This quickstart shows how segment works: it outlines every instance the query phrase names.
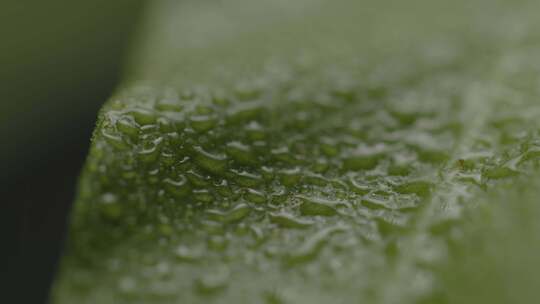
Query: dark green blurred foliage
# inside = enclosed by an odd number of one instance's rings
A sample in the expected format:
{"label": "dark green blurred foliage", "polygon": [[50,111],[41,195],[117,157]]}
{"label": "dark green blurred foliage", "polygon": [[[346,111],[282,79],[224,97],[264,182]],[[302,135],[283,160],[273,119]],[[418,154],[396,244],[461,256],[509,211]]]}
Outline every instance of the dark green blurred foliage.
{"label": "dark green blurred foliage", "polygon": [[[131,34],[143,5],[142,0],[114,0],[78,1],[57,0],[53,1],[4,1],[0,6],[0,131],[3,144],[0,151],[3,198],[2,214],[8,229],[4,229],[4,253],[7,266],[2,268],[3,278],[10,283],[20,283],[18,288],[5,288],[14,292],[18,303],[37,303],[45,301],[61,243],[67,211],[71,202],[77,174],[86,154],[91,133],[99,107],[111,93],[121,73],[124,52],[131,39]],[[2,299],[9,296],[4,292],[0,303],[12,303]]]}
{"label": "dark green blurred foliage", "polygon": [[[1,30],[2,44],[0,55],[0,78],[2,98],[0,117],[2,136],[10,142],[2,148],[2,156],[18,156],[36,153],[20,147],[29,145],[39,146],[36,142],[52,128],[59,127],[68,116],[72,119],[77,115],[88,115],[88,108],[95,109],[95,103],[102,103],[102,91],[106,86],[111,91],[111,83],[116,81],[123,54],[141,2],[128,0],[112,1],[99,0],[90,2],[54,1],[15,1],[3,5],[1,16],[2,24]],[[21,169],[13,164],[10,169],[17,171]],[[41,150],[48,148],[39,145]]]}

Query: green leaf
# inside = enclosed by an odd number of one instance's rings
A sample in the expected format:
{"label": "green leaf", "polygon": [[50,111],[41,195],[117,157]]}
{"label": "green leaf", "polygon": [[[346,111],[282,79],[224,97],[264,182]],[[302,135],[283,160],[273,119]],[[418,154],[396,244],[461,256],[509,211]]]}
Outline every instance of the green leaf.
{"label": "green leaf", "polygon": [[[535,190],[540,144],[538,75],[540,43],[535,3],[475,2],[459,1],[443,4],[423,0],[388,4],[375,1],[234,1],[230,4],[194,2],[156,2],[151,8],[138,46],[133,54],[129,77],[100,113],[72,217],[68,246],[53,293],[54,303],[454,303],[533,302],[534,288],[517,258],[506,266],[499,246],[515,246],[516,256],[524,256],[529,267],[539,267],[540,261],[516,240],[539,237],[532,221],[521,222],[518,216],[506,216],[504,210],[522,210],[514,206],[500,207],[501,193],[514,193],[505,204],[515,205],[522,199],[524,209],[536,210],[533,196],[518,196]],[[496,286],[499,297],[479,292]],[[477,272],[490,269],[489,281]],[[500,241],[501,229],[511,241]],[[509,277],[515,283],[504,284]]]}

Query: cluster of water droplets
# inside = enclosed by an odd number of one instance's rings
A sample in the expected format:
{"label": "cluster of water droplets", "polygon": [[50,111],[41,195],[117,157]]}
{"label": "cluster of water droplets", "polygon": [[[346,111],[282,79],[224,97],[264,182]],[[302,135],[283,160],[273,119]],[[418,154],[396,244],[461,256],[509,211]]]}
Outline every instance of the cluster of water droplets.
{"label": "cluster of water droplets", "polygon": [[[540,156],[538,134],[516,131],[514,118],[490,116],[492,120],[480,127],[477,136],[465,141],[469,116],[464,113],[468,100],[451,92],[468,81],[454,78],[452,72],[442,71],[434,81],[412,77],[384,82],[357,76],[348,69],[335,68],[308,72],[281,67],[268,74],[221,89],[196,86],[183,90],[138,86],[125,90],[111,101],[101,113],[83,178],[71,245],[75,256],[107,274],[111,283],[117,285],[118,297],[128,299],[161,299],[166,302],[179,297],[191,303],[228,299],[274,303],[306,301],[327,302],[337,293],[344,301],[362,296],[376,298],[374,282],[396,263],[400,263],[405,235],[414,235],[420,222],[427,222],[430,242],[441,237],[445,243],[470,187],[485,188],[494,180],[516,175],[521,165]],[[432,199],[448,209],[429,220],[423,219]],[[494,145],[511,145],[503,152],[494,156]],[[86,278],[75,276],[84,291]],[[414,91],[405,88],[418,81]],[[445,246],[432,255],[441,255]]]}

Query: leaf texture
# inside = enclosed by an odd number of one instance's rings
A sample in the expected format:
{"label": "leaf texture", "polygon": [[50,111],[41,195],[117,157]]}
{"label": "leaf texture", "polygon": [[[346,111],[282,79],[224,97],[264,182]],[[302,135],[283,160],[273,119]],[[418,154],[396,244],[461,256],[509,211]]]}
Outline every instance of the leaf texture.
{"label": "leaf texture", "polygon": [[[381,3],[374,1],[231,1],[234,4],[155,1],[134,53],[126,82],[101,110],[72,216],[68,246],[53,294],[54,303],[460,303],[527,302],[527,293],[502,282],[507,278],[528,282],[527,272],[502,263],[501,246],[514,246],[527,257],[532,268],[540,263],[515,241],[501,242],[500,233],[519,240],[522,222],[532,226],[526,239],[537,237],[532,220],[519,221],[520,208],[538,210],[532,199],[539,162],[540,151],[539,114],[540,31],[534,15],[535,2],[480,1]],[[487,269],[514,274],[485,277],[473,274]],[[498,285],[501,297],[494,298],[480,291]]]}

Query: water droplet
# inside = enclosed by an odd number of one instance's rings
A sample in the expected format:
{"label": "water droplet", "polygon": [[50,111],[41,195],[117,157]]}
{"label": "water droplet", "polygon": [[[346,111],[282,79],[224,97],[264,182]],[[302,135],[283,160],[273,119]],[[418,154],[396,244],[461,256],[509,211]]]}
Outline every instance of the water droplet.
{"label": "water droplet", "polygon": [[217,174],[223,174],[225,169],[227,165],[226,160],[226,156],[219,154],[213,154],[206,151],[200,146],[195,146],[193,149],[195,152],[194,158],[196,163],[202,168],[212,173]]}
{"label": "water droplet", "polygon": [[398,193],[403,194],[415,194],[423,198],[429,196],[430,193],[433,186],[433,184],[429,182],[425,181],[411,181],[413,182],[409,182],[401,184],[395,187],[394,186],[394,190]]}
{"label": "water droplet", "polygon": [[255,121],[252,121],[246,125],[245,129],[247,133],[248,138],[253,141],[258,141],[265,140],[266,136],[265,130],[264,129],[259,123]]}
{"label": "water droplet", "polygon": [[369,198],[362,199],[361,204],[366,207],[373,210],[384,209],[391,209],[386,201],[381,200],[374,197],[367,197]]}
{"label": "water droplet", "polygon": [[139,129],[136,124],[126,117],[123,117],[116,122],[116,126],[119,131],[132,139],[137,139],[139,134]]}
{"label": "water droplet", "polygon": [[102,129],[101,133],[104,138],[108,144],[115,148],[119,150],[126,150],[130,147],[129,146],[122,138],[122,137],[106,129]]}
{"label": "water droplet", "polygon": [[322,143],[320,146],[321,152],[325,155],[329,157],[333,157],[337,155],[339,152],[338,146],[334,142],[330,142],[328,143]]}
{"label": "water droplet", "polygon": [[325,186],[330,183],[328,180],[321,175],[310,173],[309,173],[303,176],[303,182],[306,184],[314,185],[322,187]]}
{"label": "water droplet", "polygon": [[271,150],[270,152],[273,158],[277,161],[283,162],[289,164],[294,164],[298,161],[294,158],[294,153],[291,153],[291,152],[287,146],[281,146],[283,147],[276,148]]}
{"label": "water droplet", "polygon": [[183,107],[180,103],[180,101],[176,98],[166,98],[159,100],[155,105],[155,109],[159,111],[168,112],[178,112],[182,111]]}
{"label": "water droplet", "polygon": [[298,218],[291,214],[290,214],[282,212],[278,213],[271,213],[269,214],[271,222],[272,222],[286,228],[295,228],[302,229],[307,228],[313,225],[315,223],[312,221]]}
{"label": "water droplet", "polygon": [[186,172],[186,176],[190,183],[194,185],[195,187],[204,188],[209,186],[210,185],[210,181],[208,177],[200,173],[195,170],[189,170]]}
{"label": "water droplet", "polygon": [[208,204],[212,202],[213,202],[214,198],[210,191],[206,189],[197,189],[192,191],[193,195],[193,196],[196,201],[202,202]]}
{"label": "water droplet", "polygon": [[226,147],[226,151],[229,156],[233,159],[240,164],[247,165],[253,165],[257,164],[257,159],[256,155],[252,152],[250,147],[239,142],[235,141],[228,143]]}
{"label": "water droplet", "polygon": [[287,187],[292,187],[296,185],[300,180],[302,178],[302,174],[301,173],[300,168],[296,167],[297,168],[282,170],[280,172],[280,179],[282,184]]}
{"label": "water droplet", "polygon": [[240,203],[228,211],[224,212],[217,210],[207,210],[207,213],[211,219],[225,223],[231,223],[239,221],[247,216],[251,212],[251,208],[246,203]]}
{"label": "water droplet", "polygon": [[157,161],[158,157],[160,154],[160,148],[162,141],[163,143],[163,138],[160,137],[156,139],[143,145],[143,149],[138,152],[138,153],[140,160],[146,163],[154,163]]}
{"label": "water droplet", "polygon": [[190,124],[193,129],[198,132],[206,132],[214,128],[217,124],[217,118],[213,115],[194,115],[190,117]]}
{"label": "water droplet", "polygon": [[248,201],[253,203],[260,204],[265,203],[266,201],[266,197],[264,193],[260,191],[254,189],[248,188],[250,189],[246,189],[246,190],[243,197]]}
{"label": "water droplet", "polygon": [[221,180],[219,183],[215,184],[214,183],[214,188],[218,194],[224,197],[230,197],[233,195],[232,191],[229,186],[227,180]]}
{"label": "water droplet", "polygon": [[186,178],[184,175],[179,175],[178,177],[174,179],[170,178],[163,179],[163,183],[165,188],[168,193],[177,198],[183,198],[187,196],[191,191],[191,188],[190,188]]}
{"label": "water droplet", "polygon": [[137,108],[137,109],[130,110],[128,113],[133,116],[134,120],[140,125],[148,125],[153,124],[157,121],[157,117],[152,111],[145,109],[141,108]]}
{"label": "water droplet", "polygon": [[314,259],[319,253],[324,246],[329,240],[330,236],[336,233],[346,231],[347,227],[339,225],[336,226],[328,227],[321,230],[304,241],[300,247],[289,253],[285,257],[285,262],[288,264],[296,264],[308,262]]}
{"label": "water droplet", "polygon": [[300,196],[295,196],[303,201],[300,206],[300,212],[304,215],[309,215],[316,216],[314,215],[327,216],[332,216],[337,214],[337,209],[338,205],[342,204],[342,203],[325,199],[318,197],[314,197]]}
{"label": "water droplet", "polygon": [[351,189],[353,191],[358,194],[363,195],[364,195],[370,192],[370,188],[369,186],[362,183],[353,177],[352,176],[349,180],[350,185],[352,186]]}
{"label": "water droplet", "polygon": [[174,134],[177,136],[177,133],[175,133],[176,129],[175,125],[170,119],[163,117],[161,117],[157,119],[157,121],[159,129],[162,133],[162,134],[167,133],[169,133],[169,137]]}
{"label": "water droplet", "polygon": [[248,187],[255,187],[259,185],[263,182],[263,180],[261,176],[257,174],[250,173],[246,171],[240,171],[233,169],[229,170],[233,173],[232,180],[233,178],[234,182],[241,186]]}
{"label": "water droplet", "polygon": [[229,112],[227,118],[227,122],[231,124],[238,124],[243,122],[247,122],[252,120],[256,120],[263,110],[263,108],[260,102],[247,102],[245,103],[241,103],[234,106]]}

